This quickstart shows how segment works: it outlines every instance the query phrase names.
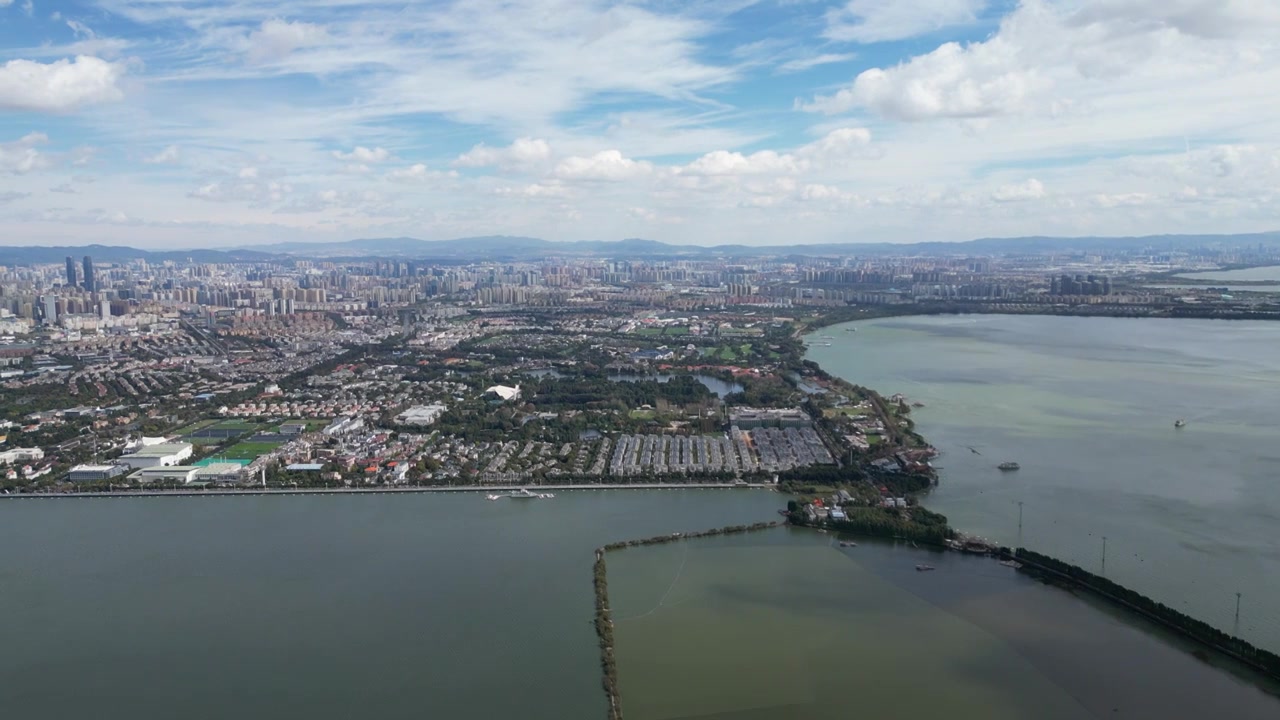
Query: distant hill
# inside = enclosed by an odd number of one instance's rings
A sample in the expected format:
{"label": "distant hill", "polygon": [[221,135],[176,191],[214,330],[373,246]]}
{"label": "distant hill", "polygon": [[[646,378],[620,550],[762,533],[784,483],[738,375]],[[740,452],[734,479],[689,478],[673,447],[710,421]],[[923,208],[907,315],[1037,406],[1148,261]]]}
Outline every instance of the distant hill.
{"label": "distant hill", "polygon": [[229,262],[250,262],[271,259],[273,255],[259,251],[244,249],[227,249],[223,250],[197,249],[170,251],[157,251],[138,249],[125,246],[109,246],[96,244],[85,246],[0,246],[0,265],[25,265],[62,262],[67,256],[73,256],[78,262],[87,254],[96,262],[124,262],[139,259],[157,263],[167,261],[184,262],[189,259],[196,262],[218,263]]}
{"label": "distant hill", "polygon": [[87,254],[100,261],[119,262],[141,258],[148,261],[245,262],[298,258],[339,259],[388,258],[446,262],[485,260],[508,262],[556,257],[598,257],[648,259],[761,256],[794,257],[871,257],[888,255],[973,256],[1090,252],[1113,250],[1164,252],[1200,248],[1280,245],[1280,232],[1228,235],[1167,235],[1132,237],[1049,237],[985,238],[961,242],[804,244],[763,246],[735,245],[704,246],[671,244],[636,238],[613,241],[583,241],[561,242],[521,236],[483,236],[431,241],[407,237],[358,239],[333,243],[292,242],[223,250],[198,249],[167,251],[143,250],[120,246],[93,245],[78,247],[0,247],[0,265],[61,262],[68,254],[78,259]]}

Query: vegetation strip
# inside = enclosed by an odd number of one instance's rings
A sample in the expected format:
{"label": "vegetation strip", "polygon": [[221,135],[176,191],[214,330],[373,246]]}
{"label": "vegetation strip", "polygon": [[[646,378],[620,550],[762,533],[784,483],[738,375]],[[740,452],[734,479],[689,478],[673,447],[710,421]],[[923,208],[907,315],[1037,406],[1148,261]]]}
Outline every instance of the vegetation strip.
{"label": "vegetation strip", "polygon": [[[1039,577],[1051,576],[1090,591],[1096,595],[1127,608],[1184,636],[1216,650],[1274,678],[1280,678],[1280,655],[1257,647],[1242,639],[1231,635],[1106,578],[1060,560],[1019,547],[1012,555],[1021,564],[1020,571]],[[1007,557],[1011,554],[1003,548],[1001,554]]]}
{"label": "vegetation strip", "polygon": [[754,523],[749,525],[736,525],[695,532],[677,533],[643,539],[615,542],[596,549],[593,570],[593,579],[595,595],[595,618],[594,622],[600,648],[603,679],[602,683],[609,705],[608,720],[622,720],[622,713],[618,685],[613,633],[613,621],[609,604],[605,556],[607,552],[638,546],[653,545],[705,537],[753,532],[779,527],[784,524],[780,521]]}

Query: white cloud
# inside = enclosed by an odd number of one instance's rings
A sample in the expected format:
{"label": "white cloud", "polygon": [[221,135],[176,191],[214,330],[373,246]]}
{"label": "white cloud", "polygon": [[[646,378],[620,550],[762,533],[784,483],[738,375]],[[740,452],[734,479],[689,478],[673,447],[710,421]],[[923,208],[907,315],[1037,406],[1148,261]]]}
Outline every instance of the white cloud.
{"label": "white cloud", "polygon": [[545,183],[533,183],[520,186],[501,186],[494,189],[494,194],[501,196],[512,196],[532,198],[561,198],[566,197],[570,194],[568,189],[562,185]]}
{"label": "white cloud", "polygon": [[985,41],[964,45],[952,41],[893,67],[868,69],[857,76],[851,86],[797,105],[806,110],[834,115],[864,109],[891,119],[913,121],[937,118],[983,118],[1028,112],[1056,116],[1089,101],[1125,89],[1125,82],[1141,82],[1145,88],[1162,87],[1174,96],[1198,84],[1268,68],[1263,58],[1275,56],[1275,45],[1269,42],[1280,29],[1280,11],[1272,0],[1080,0],[1064,4],[1045,0],[1022,0],[1017,8],[1002,20],[999,31]]}
{"label": "white cloud", "polygon": [[189,193],[187,197],[215,202],[244,202],[259,207],[281,202],[291,195],[295,189],[288,183],[274,181],[265,183],[253,181],[217,181],[203,185]]}
{"label": "white cloud", "polygon": [[42,133],[30,133],[17,141],[6,143],[0,143],[0,173],[23,174],[48,167],[51,163],[47,157],[35,148],[40,145],[48,142],[48,137]]}
{"label": "white cloud", "polygon": [[621,181],[648,174],[653,171],[653,166],[647,162],[634,160],[624,157],[619,150],[605,150],[588,157],[580,157],[572,156],[564,159],[553,170],[552,175],[558,179],[572,181]]}
{"label": "white cloud", "polygon": [[1039,180],[1032,178],[1023,183],[999,186],[991,195],[992,200],[999,202],[1012,202],[1045,198],[1046,191],[1044,186]]}
{"label": "white cloud", "polygon": [[823,65],[847,62],[857,57],[855,53],[826,53],[792,60],[782,63],[777,69],[781,72],[799,72]]}
{"label": "white cloud", "polygon": [[169,145],[157,154],[144,158],[144,162],[150,164],[174,164],[180,161],[180,148],[176,145]]}
{"label": "white cloud", "polygon": [[829,11],[824,36],[830,40],[869,43],[904,39],[936,31],[951,26],[974,22],[987,4],[987,0],[849,0],[844,7]]}
{"label": "white cloud", "polygon": [[246,60],[252,63],[264,63],[280,60],[297,50],[321,45],[327,42],[329,38],[327,31],[321,26],[304,22],[291,22],[278,19],[270,19],[262,23],[260,27],[248,36],[245,51]]}
{"label": "white cloud", "polygon": [[351,152],[345,153],[338,151],[333,151],[332,156],[339,160],[352,162],[362,164],[374,164],[383,162],[390,158],[390,152],[381,147],[369,148],[362,146],[356,146]]}
{"label": "white cloud", "polygon": [[124,97],[117,84],[124,73],[124,66],[94,57],[81,55],[72,60],[63,59],[47,64],[21,59],[11,60],[0,66],[0,109],[23,110],[43,112],[67,112],[86,105],[117,101]]}
{"label": "white cloud", "polygon": [[241,179],[256,179],[259,175],[259,170],[255,167],[245,167],[238,171],[238,177]]}
{"label": "white cloud", "polygon": [[386,179],[394,182],[419,184],[433,181],[457,179],[457,171],[443,172],[430,170],[426,164],[418,163],[407,167],[392,170],[385,175]]}
{"label": "white cloud", "polygon": [[477,145],[457,158],[453,164],[458,167],[474,168],[495,166],[504,169],[528,169],[548,162],[552,154],[550,146],[545,140],[526,137],[521,137],[513,141],[510,146],[494,148],[483,144]]}
{"label": "white cloud", "polygon": [[680,174],[707,176],[723,176],[788,173],[797,173],[803,168],[803,162],[790,154],[766,150],[746,155],[741,153],[719,150],[708,153],[679,169]]}

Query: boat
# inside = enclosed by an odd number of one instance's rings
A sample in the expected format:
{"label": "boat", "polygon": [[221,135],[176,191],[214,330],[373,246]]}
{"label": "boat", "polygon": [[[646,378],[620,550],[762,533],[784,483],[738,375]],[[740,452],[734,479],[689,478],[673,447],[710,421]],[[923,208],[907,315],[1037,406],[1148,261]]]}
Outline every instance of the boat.
{"label": "boat", "polygon": [[856,332],[856,328],[854,328],[850,327],[845,329],[846,332]]}
{"label": "boat", "polygon": [[824,335],[820,336],[820,339],[825,340],[833,340],[834,338],[833,336],[827,335]]}
{"label": "boat", "polygon": [[549,499],[554,497],[554,495],[547,493],[535,493],[526,488],[522,488],[506,496],[515,499]]}
{"label": "boat", "polygon": [[921,572],[926,571],[931,571],[936,569],[935,567],[927,564],[917,564],[915,567],[916,570]]}
{"label": "boat", "polygon": [[1021,568],[1023,566],[1021,564],[1013,560],[1003,560],[998,563],[1003,566],[1008,567],[1015,569]]}
{"label": "boat", "polygon": [[485,499],[492,501],[500,499],[502,497],[501,495],[493,494],[488,494]]}
{"label": "boat", "polygon": [[840,547],[857,547],[857,543],[849,541],[842,541],[839,543]]}
{"label": "boat", "polygon": [[1003,462],[997,466],[999,470],[1008,472],[1009,471],[1016,471],[1020,469],[1020,465],[1016,462]]}
{"label": "boat", "polygon": [[1176,428],[1180,428],[1185,427],[1186,423],[1185,419],[1179,419],[1175,421],[1174,426]]}

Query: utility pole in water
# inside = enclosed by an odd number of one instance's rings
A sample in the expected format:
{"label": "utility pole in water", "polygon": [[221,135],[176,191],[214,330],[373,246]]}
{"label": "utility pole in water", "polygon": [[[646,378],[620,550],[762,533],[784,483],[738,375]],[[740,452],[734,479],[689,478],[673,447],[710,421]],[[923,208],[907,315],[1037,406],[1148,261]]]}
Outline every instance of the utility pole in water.
{"label": "utility pole in water", "polygon": [[1236,592],[1236,604],[1233,633],[1236,637],[1240,637],[1240,607],[1242,592]]}
{"label": "utility pole in water", "polygon": [[1019,511],[1018,520],[1018,542],[1020,548],[1023,543],[1023,501],[1019,501],[1018,504]]}
{"label": "utility pole in water", "polygon": [[1102,547],[1101,570],[1101,575],[1105,576],[1105,565],[1106,553],[1107,537],[1102,535]]}

